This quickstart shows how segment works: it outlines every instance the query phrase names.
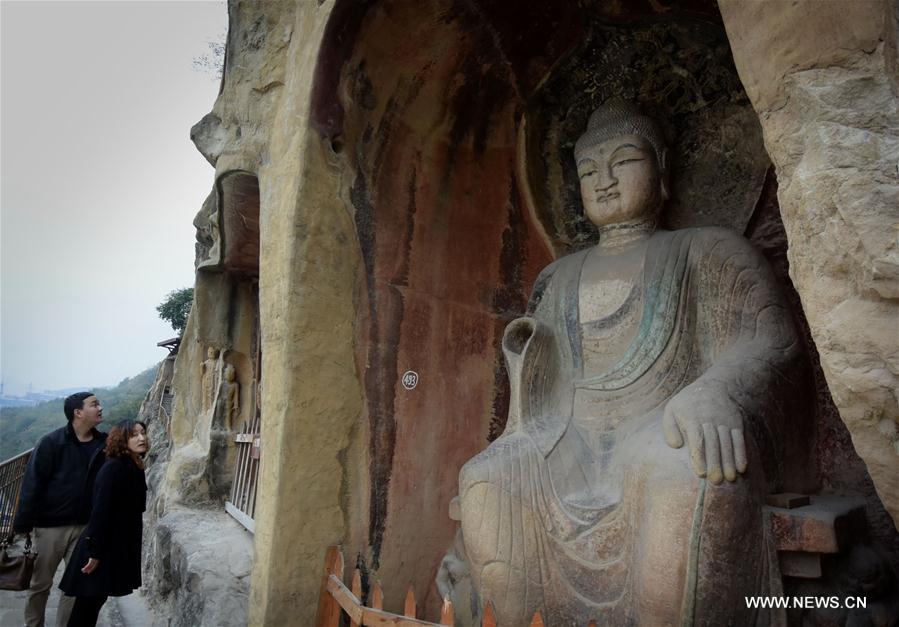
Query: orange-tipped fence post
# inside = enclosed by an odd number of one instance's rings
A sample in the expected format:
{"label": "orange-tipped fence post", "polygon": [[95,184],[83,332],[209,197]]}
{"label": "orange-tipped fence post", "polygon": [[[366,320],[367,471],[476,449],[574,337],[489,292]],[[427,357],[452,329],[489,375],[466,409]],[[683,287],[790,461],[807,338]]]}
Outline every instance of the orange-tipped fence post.
{"label": "orange-tipped fence post", "polygon": [[496,627],[497,623],[493,606],[492,602],[488,602],[484,608],[484,614],[482,620],[482,627]]}
{"label": "orange-tipped fence post", "polygon": [[344,566],[342,553],[339,546],[332,546],[327,549],[324,564],[324,570],[320,592],[316,618],[316,627],[339,627],[341,609],[336,599],[328,592],[328,582],[331,574],[342,580]]}
{"label": "orange-tipped fence post", "polygon": [[[315,627],[340,627],[343,612],[348,615],[350,627],[378,626],[383,627],[448,627],[454,624],[454,608],[449,596],[444,596],[438,624],[417,618],[417,604],[412,584],[408,589],[405,597],[403,615],[394,614],[383,610],[383,593],[380,583],[374,580],[371,585],[371,607],[365,605],[362,596],[362,575],[360,569],[354,569],[350,588],[343,583],[344,559],[340,546],[328,547],[325,557],[322,581],[315,622]],[[497,627],[495,608],[489,600],[484,606],[481,627]],[[541,612],[536,610],[528,627],[545,627]],[[591,620],[587,627],[597,627],[597,621]]]}
{"label": "orange-tipped fence post", "polygon": [[379,610],[383,610],[383,592],[379,582],[375,582],[372,589],[372,608]]}
{"label": "orange-tipped fence post", "polygon": [[[355,595],[357,599],[362,600],[362,594],[361,573],[357,567],[354,571],[351,586],[351,592]],[[350,627],[359,627],[359,623],[351,619],[350,623]]]}
{"label": "orange-tipped fence post", "polygon": [[416,602],[414,592],[412,586],[410,585],[405,599],[404,608],[404,616],[411,618],[416,618]]}

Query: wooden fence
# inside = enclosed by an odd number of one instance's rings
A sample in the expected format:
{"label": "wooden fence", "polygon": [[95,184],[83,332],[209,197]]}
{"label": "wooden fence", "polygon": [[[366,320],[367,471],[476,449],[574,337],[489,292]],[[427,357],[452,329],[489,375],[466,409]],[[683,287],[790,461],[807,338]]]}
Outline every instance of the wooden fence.
{"label": "wooden fence", "polygon": [[235,468],[235,474],[229,499],[225,505],[226,511],[251,532],[254,532],[254,524],[260,456],[260,437],[261,417],[258,412],[254,412],[256,416],[248,423],[244,423],[243,427],[240,432],[235,435],[235,444],[237,451],[237,458]]}
{"label": "wooden fence", "polygon": [[[349,588],[343,583],[344,559],[340,546],[332,546],[327,549],[316,619],[315,627],[339,627],[342,613],[349,617],[351,627],[373,626],[384,627],[440,627],[454,624],[454,612],[452,603],[448,598],[444,598],[438,623],[430,622],[416,617],[417,610],[415,596],[410,585],[405,598],[403,614],[391,613],[383,609],[383,593],[379,583],[375,581],[369,592],[370,607],[363,603],[361,574],[358,568],[354,570],[351,584]],[[481,627],[496,627],[497,623],[492,603],[487,602],[481,622]],[[534,614],[529,627],[545,627],[539,610]],[[592,620],[587,627],[596,627],[596,623]]]}

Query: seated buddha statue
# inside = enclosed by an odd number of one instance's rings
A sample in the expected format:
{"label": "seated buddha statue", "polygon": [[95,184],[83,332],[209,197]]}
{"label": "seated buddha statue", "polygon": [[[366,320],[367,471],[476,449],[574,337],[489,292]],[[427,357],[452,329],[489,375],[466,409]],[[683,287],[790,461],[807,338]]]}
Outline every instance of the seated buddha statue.
{"label": "seated buddha statue", "polygon": [[745,239],[727,229],[711,227],[667,231],[656,228],[668,193],[666,146],[656,124],[630,104],[616,99],[595,111],[574,150],[585,216],[600,230],[597,245],[557,260],[542,271],[533,288],[526,315],[507,325],[502,344],[510,380],[510,405],[505,432],[461,469],[459,480],[461,530],[472,579],[482,606],[491,601],[500,625],[526,625],[538,609],[547,625],[675,625],[757,625],[773,621],[767,610],[747,608],[743,597],[778,593],[777,559],[766,534],[762,508],[766,494],[784,489],[807,490],[808,447],[799,392],[807,381],[801,349],[788,309],[764,260]]}

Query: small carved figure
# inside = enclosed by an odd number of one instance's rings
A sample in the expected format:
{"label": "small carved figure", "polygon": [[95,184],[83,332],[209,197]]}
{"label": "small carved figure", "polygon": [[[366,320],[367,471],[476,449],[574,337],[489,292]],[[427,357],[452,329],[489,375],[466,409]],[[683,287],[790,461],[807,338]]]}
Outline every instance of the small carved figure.
{"label": "small carved figure", "polygon": [[526,315],[507,325],[502,344],[510,379],[510,406],[504,434],[462,468],[459,479],[462,531],[471,575],[481,603],[493,602],[499,624],[524,625],[538,609],[547,624],[665,624],[744,625],[769,624],[764,611],[745,608],[744,595],[766,595],[776,570],[767,554],[762,513],[763,497],[787,479],[801,484],[804,444],[799,411],[792,405],[805,381],[800,348],[789,312],[765,262],[742,237],[721,227],[658,231],[660,209],[668,195],[666,147],[655,123],[621,100],[597,109],[574,149],[585,214],[601,231],[598,245],[560,259],[545,268],[535,283]]}
{"label": "small carved figure", "polygon": [[217,388],[219,375],[218,368],[219,349],[211,346],[207,348],[207,358],[202,365],[202,408],[204,412],[208,412],[212,408],[215,398],[215,392]]}
{"label": "small carved figure", "polygon": [[456,587],[464,580],[470,578],[469,567],[465,555],[464,543],[461,530],[457,530],[452,546],[442,560],[435,579],[438,591],[443,598],[456,596]]}
{"label": "small carved figure", "polygon": [[443,599],[449,598],[453,601],[455,609],[455,624],[468,625],[480,624],[477,607],[472,588],[472,583],[461,530],[457,530],[453,543],[441,562],[435,580],[438,592]]}
{"label": "small carved figure", "polygon": [[225,425],[230,428],[235,425],[240,411],[239,401],[240,385],[236,380],[236,372],[233,365],[227,364],[224,371],[224,382],[223,382],[225,406],[224,416],[225,420]]}

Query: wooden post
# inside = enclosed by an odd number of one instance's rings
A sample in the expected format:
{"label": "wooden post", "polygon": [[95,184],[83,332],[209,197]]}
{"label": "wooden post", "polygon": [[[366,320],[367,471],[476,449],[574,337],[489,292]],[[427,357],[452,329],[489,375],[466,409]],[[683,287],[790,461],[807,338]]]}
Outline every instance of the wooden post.
{"label": "wooden post", "polygon": [[488,601],[484,608],[484,613],[482,621],[482,627],[497,627],[497,623],[493,606],[492,602]]}
{"label": "wooden post", "polygon": [[416,618],[416,602],[414,592],[410,584],[405,600],[404,607],[404,616],[411,618]]}
{"label": "wooden post", "polygon": [[383,594],[382,589],[379,582],[376,581],[373,586],[372,591],[372,608],[379,610],[383,610]]}
{"label": "wooden post", "polygon": [[[361,572],[357,567],[354,571],[351,586],[352,593],[362,602],[362,595]],[[351,619],[350,623],[350,627],[359,627],[359,624]]]}
{"label": "wooden post", "polygon": [[324,569],[315,623],[316,627],[339,627],[341,608],[337,602],[328,590],[327,583],[331,574],[342,580],[344,566],[343,557],[340,547],[336,545],[332,545],[327,549],[324,564]]}

